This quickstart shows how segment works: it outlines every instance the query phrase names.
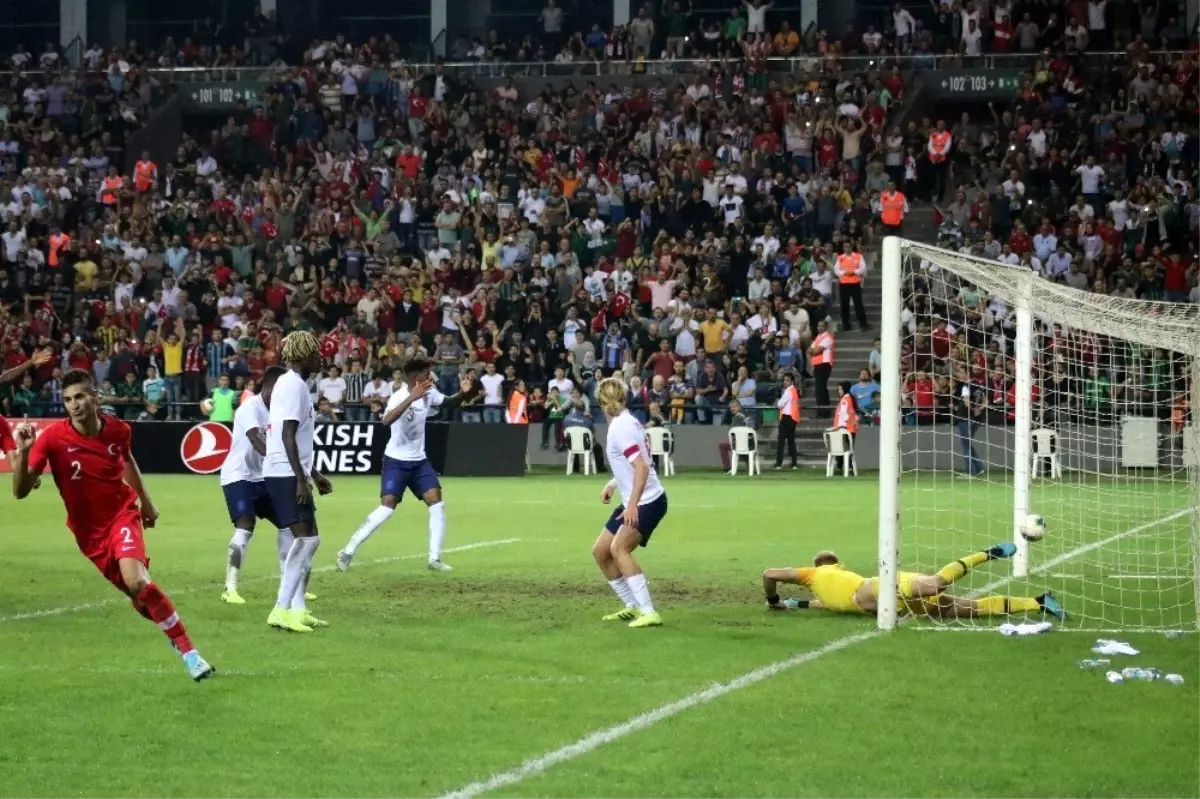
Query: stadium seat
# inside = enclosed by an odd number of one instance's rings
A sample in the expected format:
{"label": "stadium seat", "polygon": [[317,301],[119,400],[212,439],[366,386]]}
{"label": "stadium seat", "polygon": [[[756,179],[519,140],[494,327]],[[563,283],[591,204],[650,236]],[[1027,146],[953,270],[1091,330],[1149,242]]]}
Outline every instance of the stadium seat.
{"label": "stadium seat", "polygon": [[573,426],[565,429],[565,433],[568,445],[568,457],[566,469],[566,475],[574,474],[575,461],[576,457],[582,458],[583,468],[583,475],[595,474],[597,470],[594,459],[593,450],[594,438],[592,432],[584,427]]}
{"label": "stadium seat", "polygon": [[670,476],[675,474],[674,463],[671,454],[673,450],[673,435],[669,429],[664,427],[652,427],[647,429],[651,456],[656,460],[659,476]]}
{"label": "stadium seat", "polygon": [[1058,455],[1058,442],[1056,430],[1048,428],[1040,428],[1032,431],[1032,478],[1037,479],[1042,476],[1044,467],[1051,480],[1061,478],[1062,470]]}
{"label": "stadium seat", "polygon": [[836,475],[839,458],[842,464],[843,476],[848,478],[853,471],[854,476],[858,476],[856,460],[854,456],[854,445],[852,435],[845,428],[835,428],[825,431],[824,436],[825,446],[827,451],[826,474],[827,478]]}
{"label": "stadium seat", "polygon": [[730,428],[728,434],[731,450],[731,475],[737,475],[739,457],[744,456],[747,460],[747,473],[751,476],[761,473],[761,462],[757,453],[758,439],[756,431],[752,428],[743,426]]}

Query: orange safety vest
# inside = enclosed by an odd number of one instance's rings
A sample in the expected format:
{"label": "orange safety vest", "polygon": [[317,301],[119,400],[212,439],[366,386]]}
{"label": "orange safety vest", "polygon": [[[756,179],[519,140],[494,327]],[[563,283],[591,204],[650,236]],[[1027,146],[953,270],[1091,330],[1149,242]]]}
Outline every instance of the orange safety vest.
{"label": "orange safety vest", "polygon": [[156,166],[153,161],[139,161],[135,164],[134,177],[135,186],[138,191],[146,191],[152,188]]}
{"label": "orange safety vest", "polygon": [[843,428],[852,434],[856,434],[858,425],[858,416],[853,407],[853,399],[848,395],[843,395],[839,400],[835,411],[833,424],[834,428]]}
{"label": "orange safety vest", "polygon": [[60,265],[60,251],[68,245],[71,239],[68,234],[62,233],[49,236],[49,244],[48,265],[52,267],[56,267]]}
{"label": "orange safety vest", "polygon": [[830,333],[825,332],[818,335],[814,341],[813,346],[822,348],[821,353],[812,355],[811,361],[813,367],[819,366],[825,364],[832,366],[834,353],[834,338]]}
{"label": "orange safety vest", "polygon": [[789,417],[797,424],[801,421],[800,410],[800,398],[799,393],[796,387],[793,385],[785,389],[783,397],[784,401],[782,408],[780,410],[780,415]]}
{"label": "orange safety vest", "polygon": [[518,391],[513,391],[510,397],[506,414],[506,422],[510,424],[528,424],[526,395]]}
{"label": "orange safety vest", "polygon": [[898,226],[902,223],[906,198],[900,191],[886,192],[881,195],[881,219],[884,225],[893,227]]}
{"label": "orange safety vest", "polygon": [[855,252],[838,255],[837,264],[844,272],[838,277],[841,284],[861,284],[863,278],[859,270],[862,259],[861,253]]}
{"label": "orange safety vest", "polygon": [[124,180],[120,176],[115,178],[105,178],[102,183],[101,202],[106,205],[113,205],[117,203],[119,198],[119,193],[124,184]]}
{"label": "orange safety vest", "polygon": [[939,163],[945,160],[948,152],[951,136],[950,131],[935,131],[930,134],[930,142],[933,146],[933,150],[930,155],[930,160],[935,163]]}

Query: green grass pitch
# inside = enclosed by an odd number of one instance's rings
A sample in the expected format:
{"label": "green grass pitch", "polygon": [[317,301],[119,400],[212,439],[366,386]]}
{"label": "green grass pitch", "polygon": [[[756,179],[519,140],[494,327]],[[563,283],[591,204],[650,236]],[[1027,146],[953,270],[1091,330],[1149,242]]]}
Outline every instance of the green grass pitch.
{"label": "green grass pitch", "polygon": [[[335,478],[335,494],[320,501],[321,547],[314,610],[333,625],[306,637],[274,632],[264,624],[277,586],[274,530],[262,525],[249,549],[242,589],[248,606],[228,607],[218,600],[229,530],[217,478],[149,476],[163,519],[146,537],[156,580],[171,594],[201,651],[221,670],[216,678],[195,686],[156,630],[134,614],[75,548],[51,485],[23,504],[0,497],[0,796],[442,796],[468,787],[471,796],[1101,796],[1197,796],[1200,677],[1197,635],[1122,634],[1145,653],[1133,661],[1186,675],[1184,687],[1148,682],[1114,686],[1076,666],[1098,634],[1072,631],[1012,640],[990,631],[932,634],[910,625],[876,636],[872,619],[769,612],[761,604],[760,570],[805,563],[817,549],[835,548],[850,567],[873,574],[876,562],[875,478],[842,481],[787,474],[754,478],[688,474],[667,480],[672,511],[641,558],[667,626],[639,631],[598,621],[615,603],[588,552],[607,512],[597,501],[604,478],[535,476],[517,480],[446,480],[450,575],[425,570],[426,512],[411,497],[363,549],[348,575],[331,570],[334,554],[376,500],[377,478]],[[1113,535],[1115,540],[1036,572],[1028,587],[1048,586],[1089,610],[1083,627],[1162,625],[1178,617],[1193,620],[1190,581],[1112,582],[1107,571],[1172,563],[1160,533],[1121,534],[1187,504],[1186,496],[1167,494],[1147,504],[1145,487],[1037,486],[1034,500],[1065,510],[1034,554],[1034,568]],[[923,480],[904,483],[905,520],[924,513],[919,538],[905,541],[904,554],[930,568],[989,542],[1011,519],[1004,486]],[[965,593],[1007,577],[1007,564],[991,563],[972,574]],[[1019,580],[999,589],[1020,594],[1027,586]]]}

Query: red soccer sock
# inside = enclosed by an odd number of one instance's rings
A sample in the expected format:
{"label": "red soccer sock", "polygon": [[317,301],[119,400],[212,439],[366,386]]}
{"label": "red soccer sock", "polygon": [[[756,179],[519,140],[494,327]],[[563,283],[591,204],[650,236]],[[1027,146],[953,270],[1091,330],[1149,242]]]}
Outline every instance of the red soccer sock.
{"label": "red soccer sock", "polygon": [[144,618],[151,621],[154,621],[145,605],[134,598],[131,603],[132,608]]}
{"label": "red soccer sock", "polygon": [[155,584],[149,582],[135,598],[146,608],[148,618],[157,624],[167,636],[180,654],[186,654],[194,649],[183,624],[179,618],[171,601]]}

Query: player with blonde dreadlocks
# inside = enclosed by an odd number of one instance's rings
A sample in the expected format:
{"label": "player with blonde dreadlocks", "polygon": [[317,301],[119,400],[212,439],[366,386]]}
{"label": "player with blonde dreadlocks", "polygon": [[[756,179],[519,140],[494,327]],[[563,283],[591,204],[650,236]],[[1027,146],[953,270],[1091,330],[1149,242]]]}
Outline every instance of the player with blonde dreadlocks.
{"label": "player with blonde dreadlocks", "polygon": [[285,557],[276,605],[268,619],[269,626],[294,632],[309,633],[327,623],[313,616],[307,609],[306,595],[313,559],[320,543],[311,485],[315,484],[320,494],[325,495],[333,491],[329,481],[314,469],[314,451],[315,415],[306,379],[321,366],[320,341],[308,331],[294,331],[283,340],[282,355],[288,370],[277,379],[270,398],[266,452],[263,465],[263,475],[275,512],[277,525],[291,529],[294,539]]}

